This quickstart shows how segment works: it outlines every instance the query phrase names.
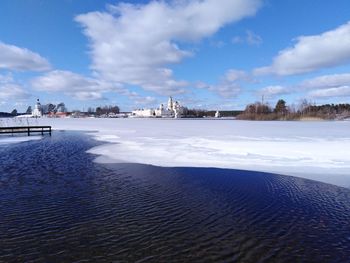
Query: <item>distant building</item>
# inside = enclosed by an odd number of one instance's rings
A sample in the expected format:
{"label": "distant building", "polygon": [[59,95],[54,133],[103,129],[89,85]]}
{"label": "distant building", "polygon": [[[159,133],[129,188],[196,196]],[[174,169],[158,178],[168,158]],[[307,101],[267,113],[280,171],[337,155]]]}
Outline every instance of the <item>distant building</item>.
{"label": "distant building", "polygon": [[34,108],[30,114],[19,115],[18,117],[21,118],[36,118],[44,117],[62,118],[67,117],[71,114],[68,113],[64,103],[61,103],[56,106],[52,104],[41,105],[41,104],[38,98],[37,101],[34,107]]}
{"label": "distant building", "polygon": [[53,112],[51,112],[46,115],[46,116],[50,118],[65,118],[69,116],[69,113],[65,112],[55,112],[57,113]]}
{"label": "distant building", "polygon": [[37,103],[35,104],[34,109],[32,112],[32,115],[31,116],[36,118],[40,117],[38,118],[42,117],[42,110],[41,105],[39,99],[37,99]]}
{"label": "distant building", "polygon": [[155,109],[140,109],[132,111],[131,117],[135,117],[148,118],[152,117],[165,118],[181,118],[184,113],[184,107],[180,105],[178,101],[174,102],[172,97],[169,97],[168,101],[167,108],[164,107],[164,104],[161,104],[159,108]]}
{"label": "distant building", "polygon": [[221,116],[220,112],[218,111],[216,111],[215,116],[215,118],[220,118]]}

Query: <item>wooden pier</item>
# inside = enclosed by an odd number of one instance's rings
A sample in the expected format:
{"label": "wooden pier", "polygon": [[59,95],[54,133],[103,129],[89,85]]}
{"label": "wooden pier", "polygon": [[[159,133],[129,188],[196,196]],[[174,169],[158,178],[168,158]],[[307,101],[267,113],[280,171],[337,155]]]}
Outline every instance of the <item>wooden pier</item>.
{"label": "wooden pier", "polygon": [[29,136],[33,133],[41,133],[41,135],[45,135],[43,134],[48,133],[51,137],[51,126],[18,126],[16,127],[0,127],[0,135],[3,134],[13,134],[11,135],[22,133],[26,134]]}

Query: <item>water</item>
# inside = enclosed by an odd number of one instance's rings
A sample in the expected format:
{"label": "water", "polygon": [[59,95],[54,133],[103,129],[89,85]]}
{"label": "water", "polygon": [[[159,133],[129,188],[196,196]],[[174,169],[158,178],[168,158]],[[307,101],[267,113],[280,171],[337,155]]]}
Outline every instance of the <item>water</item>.
{"label": "water", "polygon": [[190,168],[168,168],[131,164],[105,165],[93,163],[93,156],[84,152],[98,143],[79,133],[55,132],[52,137],[46,137],[40,141],[32,141],[0,147],[0,262],[291,262],[350,262],[350,190],[334,186],[298,178],[252,172],[220,169]]}

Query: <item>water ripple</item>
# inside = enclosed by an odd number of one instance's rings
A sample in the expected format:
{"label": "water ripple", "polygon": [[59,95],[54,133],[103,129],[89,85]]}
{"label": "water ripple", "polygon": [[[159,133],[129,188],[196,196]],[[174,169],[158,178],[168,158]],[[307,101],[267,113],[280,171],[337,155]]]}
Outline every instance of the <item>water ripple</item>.
{"label": "water ripple", "polygon": [[222,169],[190,168],[168,168],[131,164],[105,165],[93,163],[93,156],[84,152],[98,143],[78,133],[57,133],[38,142],[33,141],[0,147],[0,262],[218,262],[347,262],[350,257],[350,190],[334,186],[298,178],[261,173]]}

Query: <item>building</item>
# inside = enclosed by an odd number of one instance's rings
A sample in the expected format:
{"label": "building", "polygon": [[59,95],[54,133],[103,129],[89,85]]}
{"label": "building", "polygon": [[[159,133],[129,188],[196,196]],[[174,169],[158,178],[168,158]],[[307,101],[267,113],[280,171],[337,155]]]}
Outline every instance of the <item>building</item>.
{"label": "building", "polygon": [[45,115],[46,117],[51,118],[65,118],[69,116],[69,113],[65,112],[50,112],[46,115]]}
{"label": "building", "polygon": [[39,99],[37,99],[37,103],[35,104],[34,109],[32,112],[32,115],[31,116],[36,118],[40,117],[38,118],[42,117],[42,110],[41,105]]}
{"label": "building", "polygon": [[220,118],[221,116],[220,112],[218,111],[216,111],[215,116],[215,118]]}
{"label": "building", "polygon": [[185,112],[185,108],[179,104],[178,100],[174,102],[172,97],[169,97],[167,106],[165,109],[164,104],[161,104],[159,108],[155,109],[140,109],[132,111],[131,117],[150,118],[150,117],[161,118],[181,118]]}

